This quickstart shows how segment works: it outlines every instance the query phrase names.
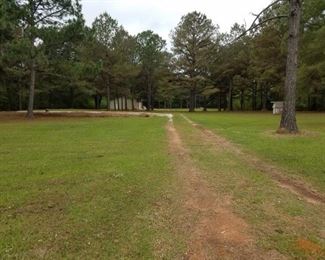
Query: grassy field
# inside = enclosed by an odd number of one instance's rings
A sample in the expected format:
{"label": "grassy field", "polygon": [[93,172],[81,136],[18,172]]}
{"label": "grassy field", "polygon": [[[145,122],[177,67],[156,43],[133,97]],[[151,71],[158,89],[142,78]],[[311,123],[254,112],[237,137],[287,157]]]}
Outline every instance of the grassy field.
{"label": "grassy field", "polygon": [[194,121],[226,137],[249,151],[251,151],[265,159],[273,162],[285,168],[291,173],[300,177],[312,183],[321,191],[325,192],[325,114],[309,113],[300,113],[297,118],[300,129],[302,133],[300,136],[283,136],[274,134],[279,124],[280,117],[271,115],[270,113],[212,113],[198,113],[192,114],[186,113],[187,116]]}
{"label": "grassy field", "polygon": [[[184,184],[175,166],[180,163],[171,152],[169,139],[166,130],[167,119],[154,117],[64,118],[39,118],[29,121],[9,115],[0,120],[0,259],[39,259],[43,258],[60,259],[92,259],[96,258],[113,259],[181,259],[188,250],[188,241],[204,211],[193,214],[184,205]],[[208,181],[210,192],[222,200],[227,197],[231,211],[247,223],[249,234],[262,252],[275,252],[291,259],[322,259],[325,255],[325,209],[323,204],[310,204],[289,191],[278,186],[271,178],[228,150],[218,149],[214,143],[201,136],[200,129],[192,126],[179,113],[175,113],[174,124],[194,166],[200,170],[200,178]],[[325,171],[325,114],[299,114],[298,119],[302,134],[296,137],[275,135],[279,117],[263,113],[182,113],[186,116],[234,142],[244,150],[254,154],[263,160],[272,162],[288,170],[289,174],[305,180],[324,192]],[[191,195],[194,199],[197,190],[193,189]]]}
{"label": "grassy field", "polygon": [[[321,205],[312,205],[300,199],[294,194],[276,185],[268,175],[260,172],[246,163],[231,152],[218,148],[208,140],[204,140],[199,134],[200,130],[194,128],[180,116],[175,116],[175,124],[177,128],[182,134],[182,139],[191,152],[191,156],[203,171],[206,178],[214,191],[222,197],[231,199],[233,210],[249,224],[250,232],[255,238],[259,247],[265,250],[275,250],[290,259],[323,259],[325,256],[325,239],[324,235],[325,221],[324,222],[325,208]],[[226,115],[216,115],[196,114],[190,117],[203,122],[208,118],[217,126],[219,121],[213,121],[215,117],[220,119],[227,118]],[[258,116],[251,116],[246,115],[246,117],[253,118]],[[234,124],[238,123],[234,117]],[[271,259],[283,259],[281,258],[270,258]]]}
{"label": "grassy field", "polygon": [[146,259],[153,258],[157,254],[171,258],[176,256],[182,246],[182,239],[173,234],[168,212],[174,209],[170,198],[175,184],[173,173],[170,168],[164,126],[167,120],[158,118],[114,118],[100,119],[90,118],[58,119],[40,119],[30,122],[24,120],[0,122],[0,258],[34,259],[39,258],[95,258],[99,256],[106,259],[111,258]]}

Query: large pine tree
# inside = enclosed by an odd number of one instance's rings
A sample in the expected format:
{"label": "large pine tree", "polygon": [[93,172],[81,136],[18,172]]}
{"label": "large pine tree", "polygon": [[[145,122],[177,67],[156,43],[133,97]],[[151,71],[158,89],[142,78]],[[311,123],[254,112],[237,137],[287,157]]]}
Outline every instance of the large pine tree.
{"label": "large pine tree", "polygon": [[38,48],[42,41],[39,37],[40,35],[40,29],[45,26],[57,25],[64,23],[68,19],[70,19],[78,14],[81,10],[78,0],[16,0],[17,4],[22,14],[21,22],[24,32],[24,36],[28,41],[28,53],[29,57],[28,66],[30,73],[29,93],[29,97],[27,117],[32,118],[33,116],[35,88],[37,64]]}

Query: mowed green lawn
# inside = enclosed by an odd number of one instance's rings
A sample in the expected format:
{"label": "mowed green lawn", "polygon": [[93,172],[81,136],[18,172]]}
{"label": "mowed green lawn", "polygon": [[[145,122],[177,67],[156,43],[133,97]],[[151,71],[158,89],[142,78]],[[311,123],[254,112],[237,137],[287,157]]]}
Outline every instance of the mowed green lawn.
{"label": "mowed green lawn", "polygon": [[[172,234],[168,210],[173,210],[173,205],[168,196],[168,192],[173,192],[174,176],[170,168],[165,129],[166,118],[86,118],[62,119],[37,119],[32,122],[24,120],[0,122],[0,259],[9,258],[80,258],[87,259],[99,257],[107,259],[131,259],[140,258],[145,259],[154,258],[159,254],[168,258],[175,257],[182,246],[182,239]],[[167,215],[162,219],[158,216]]]}
{"label": "mowed green lawn", "polygon": [[[41,118],[31,121],[20,119],[13,120],[7,118],[0,121],[0,259],[14,258],[21,259],[49,258],[86,259],[182,259],[190,234],[187,225],[192,217],[182,206],[182,183],[174,168],[175,159],[169,152],[165,127],[167,122],[166,118],[145,117],[113,118]],[[232,197],[234,211],[248,222],[261,247],[268,250],[275,249],[285,255],[299,259],[305,256],[323,256],[324,236],[323,206],[306,203],[287,191],[276,186],[267,175],[262,175],[228,151],[216,151],[200,139],[199,131],[177,114],[175,124],[184,143],[188,147],[194,163],[200,168],[216,193]],[[280,136],[275,133],[280,118],[266,113],[221,113],[213,112],[192,114],[183,112],[186,116],[238,144],[245,150],[285,168],[288,172],[309,181],[322,192],[325,188],[325,114],[298,114],[298,123],[303,133],[298,136]],[[312,241],[316,253],[300,251],[299,242]]]}
{"label": "mowed green lawn", "polygon": [[279,125],[280,116],[275,116],[270,113],[223,113],[213,112],[203,113],[200,112],[196,113],[185,113],[190,119],[226,137],[235,143],[265,159],[275,163],[285,168],[289,172],[298,176],[310,182],[321,191],[325,192],[325,113],[298,113],[297,120],[302,134],[298,136],[279,135],[275,133]]}

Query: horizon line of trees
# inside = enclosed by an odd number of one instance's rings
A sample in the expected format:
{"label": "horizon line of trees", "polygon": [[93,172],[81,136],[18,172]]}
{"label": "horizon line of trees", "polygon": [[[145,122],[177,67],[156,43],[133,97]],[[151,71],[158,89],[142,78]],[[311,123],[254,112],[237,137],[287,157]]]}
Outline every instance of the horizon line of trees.
{"label": "horizon line of trees", "polygon": [[[185,15],[171,33],[172,48],[169,52],[166,47],[166,41],[149,29],[132,37],[118,22],[105,12],[97,17],[91,27],[87,26],[83,18],[81,5],[78,0],[0,0],[0,110],[27,110],[32,118],[33,109],[80,108],[110,109],[110,102],[118,98],[137,100],[141,100],[149,111],[155,108],[187,108],[192,112],[198,107],[225,110],[266,110],[271,108],[271,101],[279,101],[284,99],[284,87],[286,67],[288,31],[288,19],[272,19],[272,17],[286,18],[289,8],[288,1],[278,1],[264,12],[258,19],[264,23],[245,34],[245,25],[234,24],[229,33],[220,33],[217,26],[204,14],[195,11]],[[304,1],[301,22],[299,60],[296,103],[299,110],[325,110],[325,2],[321,0]],[[128,108],[115,105],[116,109],[124,111]]]}

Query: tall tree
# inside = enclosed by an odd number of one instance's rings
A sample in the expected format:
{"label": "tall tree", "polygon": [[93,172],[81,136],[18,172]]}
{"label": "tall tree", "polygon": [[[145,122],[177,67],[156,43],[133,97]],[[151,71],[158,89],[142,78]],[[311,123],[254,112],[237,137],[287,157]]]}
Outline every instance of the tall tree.
{"label": "tall tree", "polygon": [[116,35],[119,29],[118,22],[109,15],[109,14],[105,12],[96,18],[94,22],[92,27],[94,31],[94,35],[96,40],[102,45],[101,61],[102,67],[102,71],[101,75],[103,80],[106,87],[107,110],[110,110],[111,83],[112,78],[112,74],[113,58],[114,60],[113,53],[113,42]]}
{"label": "tall tree", "polygon": [[42,41],[39,37],[40,28],[44,26],[56,25],[64,22],[77,14],[81,9],[78,0],[50,0],[52,1],[44,0],[18,0],[16,1],[23,15],[21,20],[24,32],[24,36],[28,39],[29,43],[28,54],[29,52],[29,60],[28,65],[30,72],[29,97],[27,117],[31,118],[33,117],[34,99],[35,93],[36,71],[37,67],[38,45],[42,43]]}
{"label": "tall tree", "polygon": [[[282,45],[285,45],[284,32],[278,29],[273,25],[262,27],[259,34],[255,36],[252,42],[251,57],[249,67],[250,73],[254,74],[254,79],[258,84],[261,95],[261,109],[266,111],[268,98],[272,91],[276,94],[274,98],[278,99],[283,97],[284,81],[285,75],[286,53]],[[280,43],[284,42],[284,44]]]}
{"label": "tall tree", "polygon": [[154,99],[155,83],[155,74],[158,68],[162,65],[164,57],[163,52],[165,48],[166,43],[159,35],[152,32],[153,31],[148,30],[138,34],[136,37],[137,45],[138,56],[142,69],[142,74],[144,79],[144,83],[146,87],[147,105],[147,110],[153,110],[154,106],[154,102],[153,97]]}
{"label": "tall tree", "polygon": [[305,1],[303,5],[302,18],[303,23],[302,38],[300,42],[300,58],[298,76],[297,106],[300,108],[307,108],[310,110],[325,110],[325,53],[321,50],[325,49],[325,40],[321,40],[325,38],[325,1],[321,0],[311,0],[309,1]]}
{"label": "tall tree", "polygon": [[[8,51],[10,44],[14,38],[15,28],[15,22],[18,21],[18,18],[12,10],[15,10],[15,2],[12,0],[5,1],[1,0],[0,3],[0,79],[1,77],[0,86],[0,104],[7,103],[6,92],[6,84],[7,84],[6,80],[8,77],[7,72],[9,65],[7,59],[8,55]],[[10,110],[10,105],[8,106]]]}
{"label": "tall tree", "polygon": [[298,49],[300,28],[301,14],[302,4],[302,0],[290,0],[289,15],[289,26],[288,45],[288,49],[286,71],[286,76],[284,92],[284,106],[280,124],[280,128],[279,131],[281,132],[298,133],[298,127],[296,121],[296,93],[297,77],[298,55]]}
{"label": "tall tree", "polygon": [[[115,81],[118,87],[120,87],[119,93],[124,94],[124,98],[126,99],[129,97],[131,98],[131,102],[132,110],[135,110],[134,100],[138,98],[138,96],[135,92],[136,83],[136,78],[139,73],[139,65],[137,59],[137,43],[135,37],[131,36],[123,27],[120,27],[114,39],[113,44],[114,55],[116,59],[116,62],[113,67],[113,72]],[[130,109],[125,101],[125,110]]]}
{"label": "tall tree", "polygon": [[209,58],[210,60],[210,51],[213,49],[216,36],[216,28],[212,23],[212,21],[203,14],[198,12],[192,12],[182,17],[180,22],[172,33],[172,37],[173,51],[176,57],[177,73],[182,74],[184,79],[188,79],[189,93],[189,112],[195,112],[195,99],[198,91],[199,83],[206,74]]}
{"label": "tall tree", "polygon": [[[277,20],[283,18],[288,18],[288,23],[289,27],[288,34],[288,45],[287,47],[288,51],[287,55],[286,74],[284,92],[284,106],[281,118],[279,132],[298,133],[298,127],[296,121],[296,97],[297,75],[299,43],[302,4],[303,0],[289,0],[289,10],[288,15],[278,14],[277,9],[283,2],[283,0],[275,0],[258,14],[251,25],[240,37],[247,33],[247,32],[257,30],[260,26],[268,23],[273,20]],[[266,13],[267,15],[263,17]]]}

